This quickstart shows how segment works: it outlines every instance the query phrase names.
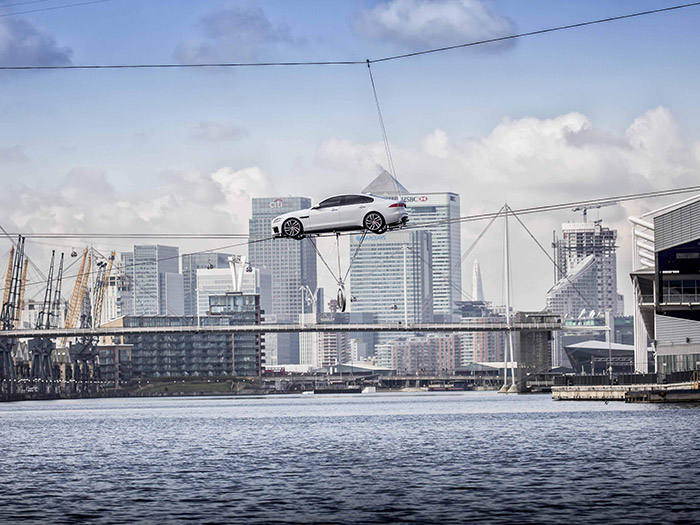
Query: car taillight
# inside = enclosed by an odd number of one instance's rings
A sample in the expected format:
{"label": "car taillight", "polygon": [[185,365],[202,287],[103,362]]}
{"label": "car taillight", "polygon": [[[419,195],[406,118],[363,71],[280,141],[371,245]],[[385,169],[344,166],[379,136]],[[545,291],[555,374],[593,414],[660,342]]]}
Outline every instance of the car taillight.
{"label": "car taillight", "polygon": [[405,207],[405,203],[401,202],[397,203],[395,203],[390,205],[389,207],[391,208],[398,207]]}

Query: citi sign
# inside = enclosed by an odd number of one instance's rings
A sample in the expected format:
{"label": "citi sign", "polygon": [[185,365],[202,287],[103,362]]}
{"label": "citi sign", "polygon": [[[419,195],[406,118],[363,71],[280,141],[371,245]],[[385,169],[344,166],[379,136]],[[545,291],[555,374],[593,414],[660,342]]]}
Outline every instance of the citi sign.
{"label": "citi sign", "polygon": [[270,202],[269,205],[270,208],[279,208],[283,207],[283,200],[278,198]]}
{"label": "citi sign", "polygon": [[420,196],[407,196],[403,197],[402,195],[402,200],[405,202],[424,202],[428,201],[428,197],[424,195]]}

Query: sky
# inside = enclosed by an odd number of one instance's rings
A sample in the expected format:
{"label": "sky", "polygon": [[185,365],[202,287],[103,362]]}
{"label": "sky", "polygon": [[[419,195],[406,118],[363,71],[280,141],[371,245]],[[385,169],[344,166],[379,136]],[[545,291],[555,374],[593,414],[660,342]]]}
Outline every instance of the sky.
{"label": "sky", "polygon": [[[387,164],[366,65],[280,68],[35,71],[0,71],[0,226],[12,232],[138,232],[247,233],[251,197],[297,195],[319,200],[330,194],[361,191]],[[497,210],[506,202],[515,208],[694,185],[700,180],[700,107],[697,103],[700,6],[661,14],[372,65],[398,178],[411,192],[452,191],[460,194],[462,216]],[[322,1],[118,0],[27,14],[18,13],[77,2],[47,0],[21,5],[19,0],[0,1],[0,65],[42,65],[327,60],[363,60],[676,5],[669,0],[525,0],[398,0]],[[515,263],[513,282],[516,308],[540,310],[552,281],[551,264],[526,233],[511,227]],[[588,214],[618,230],[618,283],[631,313],[629,216],[662,206],[670,200],[651,200],[604,208]],[[480,260],[487,300],[502,300],[502,225],[493,227],[465,262],[463,286],[469,292],[473,255]],[[565,211],[522,218],[545,247],[562,222],[579,220],[580,214]],[[49,249],[68,250],[82,241],[31,242],[26,249],[39,265],[48,266]],[[470,223],[462,227],[462,246],[465,250],[486,224]],[[215,248],[229,243],[215,240],[179,243],[184,251]],[[129,250],[128,241],[92,241],[98,249]],[[319,283],[331,289],[334,282],[319,264]],[[333,243],[321,243],[321,252],[333,257]]]}

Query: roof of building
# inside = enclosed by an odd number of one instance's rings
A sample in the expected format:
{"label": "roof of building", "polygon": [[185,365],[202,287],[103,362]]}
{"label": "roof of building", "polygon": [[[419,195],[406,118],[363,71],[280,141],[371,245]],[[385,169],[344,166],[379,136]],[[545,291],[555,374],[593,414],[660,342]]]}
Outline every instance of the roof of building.
{"label": "roof of building", "polygon": [[[597,349],[609,349],[609,343],[605,341],[589,340],[565,346],[568,348],[574,348]],[[630,345],[615,343],[613,343],[610,345],[613,350],[627,350],[633,353],[634,349],[634,345]]]}
{"label": "roof of building", "polygon": [[396,196],[398,187],[398,193],[405,194],[410,193],[399,181],[384,169],[367,187],[362,190],[362,193],[367,194],[372,194],[380,196]]}

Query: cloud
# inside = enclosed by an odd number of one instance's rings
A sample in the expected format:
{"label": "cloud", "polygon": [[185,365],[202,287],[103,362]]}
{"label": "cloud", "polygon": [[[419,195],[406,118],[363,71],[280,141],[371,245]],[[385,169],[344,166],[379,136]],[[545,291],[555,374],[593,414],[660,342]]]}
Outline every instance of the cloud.
{"label": "cloud", "polygon": [[[424,135],[419,148],[403,148],[392,145],[392,153],[399,180],[412,192],[451,191],[461,194],[461,215],[497,211],[506,200],[515,209],[532,206],[635,193],[697,184],[700,167],[700,143],[690,143],[683,137],[673,113],[661,106],[645,112],[634,120],[623,133],[611,133],[600,129],[584,114],[572,112],[545,119],[536,118],[504,119],[485,136],[464,141],[454,140],[445,130],[437,129]],[[327,171],[332,170],[337,180],[358,181],[354,188],[348,184],[341,191],[359,191],[377,175],[377,165],[386,165],[382,143],[355,143],[335,137],[323,141],[316,150],[315,167]],[[513,253],[519,253],[515,270],[516,290],[520,308],[535,309],[544,307],[544,295],[552,283],[551,263],[516,222],[512,229]],[[668,201],[668,199],[632,202],[589,212],[589,219],[603,218],[606,224],[618,230],[618,288],[625,294],[629,310],[631,295],[628,275],[631,264],[628,216],[649,211]],[[482,263],[488,300],[501,300],[502,225],[494,225],[473,253]],[[560,212],[522,216],[523,220],[544,247],[548,246],[554,229],[559,230],[562,222],[581,220],[580,214],[565,210]],[[466,248],[486,225],[483,221],[463,224],[462,250]],[[465,290],[469,285],[469,259],[463,269]],[[674,196],[669,202],[683,198]]]}
{"label": "cloud", "polygon": [[0,162],[25,162],[29,160],[24,151],[22,147],[18,145],[12,145],[14,146],[4,147],[0,146]]}
{"label": "cloud", "polygon": [[59,46],[53,36],[26,20],[7,17],[9,18],[0,18],[0,63],[6,66],[16,66],[27,65],[36,66],[65,65],[71,63],[72,49]]}
{"label": "cloud", "polygon": [[514,25],[511,20],[493,10],[488,3],[481,0],[389,0],[363,12],[356,23],[356,29],[360,35],[370,39],[392,43],[407,49],[433,48],[498,37],[513,33]]}
{"label": "cloud", "polygon": [[248,136],[247,130],[237,126],[231,122],[205,121],[201,121],[190,130],[190,137],[197,140],[211,142],[234,141]]}
{"label": "cloud", "polygon": [[[223,167],[211,173],[203,173],[196,171],[166,170],[160,174],[160,183],[130,191],[122,191],[112,184],[108,172],[94,168],[74,168],[56,181],[54,185],[33,187],[21,182],[8,183],[0,194],[0,224],[8,231],[31,232],[48,232],[163,233],[170,232],[193,233],[247,233],[251,209],[251,198],[270,195],[272,191],[268,175],[258,167],[251,167],[238,170],[230,167]],[[222,240],[198,241],[177,240],[170,243],[180,247],[182,252],[215,248],[236,243]],[[128,250],[129,241],[116,240],[85,239],[74,241],[76,245],[95,243],[99,250]],[[31,245],[28,255],[39,262],[48,257],[51,241]],[[229,249],[236,253],[246,253],[246,246]],[[58,241],[56,248],[64,251],[71,248]]]}
{"label": "cloud", "polygon": [[268,50],[279,44],[294,45],[301,41],[293,37],[290,29],[284,21],[272,22],[261,8],[252,6],[236,5],[217,10],[200,18],[195,27],[200,37],[189,39],[179,44],[175,52],[176,58],[182,63],[193,63],[251,61],[258,59]]}

